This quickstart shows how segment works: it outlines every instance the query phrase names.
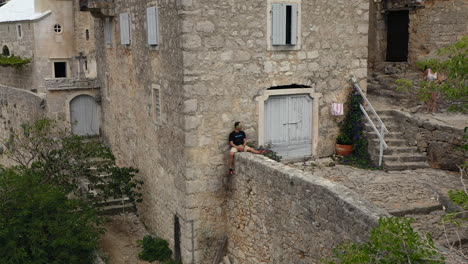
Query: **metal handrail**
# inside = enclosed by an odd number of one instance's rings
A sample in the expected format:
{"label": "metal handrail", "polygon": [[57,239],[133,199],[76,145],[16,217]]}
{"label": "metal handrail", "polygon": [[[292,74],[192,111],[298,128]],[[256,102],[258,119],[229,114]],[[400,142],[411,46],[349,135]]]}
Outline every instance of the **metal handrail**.
{"label": "metal handrail", "polygon": [[385,133],[389,133],[385,125],[377,113],[374,108],[365,95],[357,83],[357,82],[354,76],[350,79],[355,89],[360,93],[362,97],[365,101],[367,105],[370,109],[372,114],[376,117],[380,124],[381,131],[379,133],[379,131],[367,112],[365,108],[361,104],[359,105],[362,112],[365,116],[369,122],[374,131],[377,135],[379,139],[380,144],[379,159],[379,166],[383,165],[382,164],[383,154],[383,150],[389,147],[385,141]]}

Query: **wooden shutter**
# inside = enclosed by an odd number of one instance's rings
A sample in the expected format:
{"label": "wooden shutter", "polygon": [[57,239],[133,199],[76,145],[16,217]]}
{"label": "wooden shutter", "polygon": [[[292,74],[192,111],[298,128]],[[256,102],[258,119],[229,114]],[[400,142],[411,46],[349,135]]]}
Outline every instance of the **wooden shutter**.
{"label": "wooden shutter", "polygon": [[297,43],[297,37],[298,31],[297,27],[298,21],[298,8],[297,4],[291,4],[292,11],[291,18],[291,45],[296,45]]}
{"label": "wooden shutter", "polygon": [[81,95],[74,98],[70,103],[70,110],[72,130],[73,134],[77,135],[86,136],[99,135],[99,115],[97,103],[95,102],[94,98],[88,95]]}
{"label": "wooden shutter", "polygon": [[121,13],[120,16],[120,30],[121,40],[121,44],[126,45],[130,45],[130,20],[129,13]]}
{"label": "wooden shutter", "polygon": [[285,45],[286,43],[286,5],[284,4],[272,4],[272,45]]}
{"label": "wooden shutter", "polygon": [[151,7],[147,8],[147,30],[148,44],[151,45],[158,45],[158,27],[157,22],[158,11],[157,7]]}
{"label": "wooden shutter", "polygon": [[106,17],[105,24],[105,38],[106,44],[112,44],[112,30],[113,32],[112,26],[112,22],[110,17]]}

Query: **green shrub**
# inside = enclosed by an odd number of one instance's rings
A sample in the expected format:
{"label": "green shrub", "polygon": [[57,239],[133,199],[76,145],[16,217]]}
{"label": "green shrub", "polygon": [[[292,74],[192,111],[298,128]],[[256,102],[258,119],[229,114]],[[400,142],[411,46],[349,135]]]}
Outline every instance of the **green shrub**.
{"label": "green shrub", "polygon": [[101,219],[97,215],[96,211],[83,201],[68,199],[66,193],[61,189],[53,185],[41,183],[41,176],[34,174],[22,174],[9,169],[1,168],[0,176],[0,263],[5,264],[61,264],[65,263],[72,264],[92,263],[93,251],[97,248],[99,236],[105,231],[101,228]]}
{"label": "green shrub", "polygon": [[170,261],[172,255],[172,251],[169,247],[169,243],[166,241],[160,238],[147,235],[141,240],[137,240],[137,244],[143,248],[143,251],[139,253],[139,259],[151,262],[158,261]]}
{"label": "green shrub", "polygon": [[381,218],[377,227],[371,231],[369,242],[363,243],[346,242],[334,248],[332,256],[321,261],[324,263],[331,264],[372,264],[370,263],[389,264],[418,263],[435,264],[440,264],[444,263],[444,259],[441,254],[437,251],[429,234],[422,237],[411,227],[412,219],[398,218],[389,217],[391,218]]}
{"label": "green shrub", "polygon": [[352,154],[339,159],[339,163],[365,169],[379,169],[379,167],[373,165],[368,150],[368,142],[366,136],[364,135],[365,125],[360,107],[363,102],[363,98],[355,88],[350,94],[348,104],[349,108],[344,120],[340,124],[340,133],[337,138],[337,143],[342,144],[353,145],[353,150]]}
{"label": "green shrub", "polygon": [[30,63],[31,59],[24,59],[18,56],[8,56],[0,55],[0,66],[7,67],[11,67],[16,69],[20,69],[27,64]]}

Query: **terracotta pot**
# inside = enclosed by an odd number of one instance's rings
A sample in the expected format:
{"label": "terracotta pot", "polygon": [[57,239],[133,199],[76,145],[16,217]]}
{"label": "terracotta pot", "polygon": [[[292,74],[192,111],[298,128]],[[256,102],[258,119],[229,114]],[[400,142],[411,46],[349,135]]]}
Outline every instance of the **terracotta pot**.
{"label": "terracotta pot", "polygon": [[336,154],[341,156],[345,156],[351,154],[353,149],[353,145],[346,145],[336,144]]}

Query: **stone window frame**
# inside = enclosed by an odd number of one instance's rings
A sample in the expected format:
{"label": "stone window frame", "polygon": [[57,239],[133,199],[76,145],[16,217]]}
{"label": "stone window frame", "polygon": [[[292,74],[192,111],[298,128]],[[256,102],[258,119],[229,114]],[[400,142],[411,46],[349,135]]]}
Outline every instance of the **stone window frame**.
{"label": "stone window frame", "polygon": [[257,102],[258,116],[258,145],[265,145],[265,132],[264,134],[265,126],[265,103],[269,98],[270,96],[283,95],[308,94],[312,99],[312,114],[313,118],[312,129],[312,156],[316,156],[318,152],[317,152],[319,137],[319,117],[320,117],[319,113],[320,99],[323,95],[320,93],[316,93],[314,87],[310,88],[297,88],[270,90],[264,90],[261,95],[257,96],[254,100]]}
{"label": "stone window frame", "polygon": [[[70,74],[71,72],[70,67],[70,63],[68,59],[51,59],[52,74],[52,78],[55,79],[65,79],[70,78]],[[65,67],[66,73],[66,77],[55,77],[55,63],[61,63],[59,62],[63,62],[67,65]]]}
{"label": "stone window frame", "polygon": [[18,23],[17,25],[16,23],[15,29],[16,27],[17,39],[22,39],[24,35],[23,27],[22,24]]}
{"label": "stone window frame", "polygon": [[[301,32],[302,26],[302,0],[267,0],[267,32],[266,36],[267,40],[267,51],[296,51],[301,50],[302,42],[302,36]],[[274,4],[297,4],[297,12],[298,10],[297,19],[297,41],[296,45],[272,45],[272,5]]]}
{"label": "stone window frame", "polygon": [[63,26],[59,23],[55,23],[57,24],[54,24],[53,28],[53,32],[58,35],[62,34],[63,32]]}
{"label": "stone window frame", "polygon": [[154,83],[151,87],[151,117],[153,121],[154,124],[158,127],[162,125],[162,106],[161,101],[162,103],[161,96],[161,86]]}

